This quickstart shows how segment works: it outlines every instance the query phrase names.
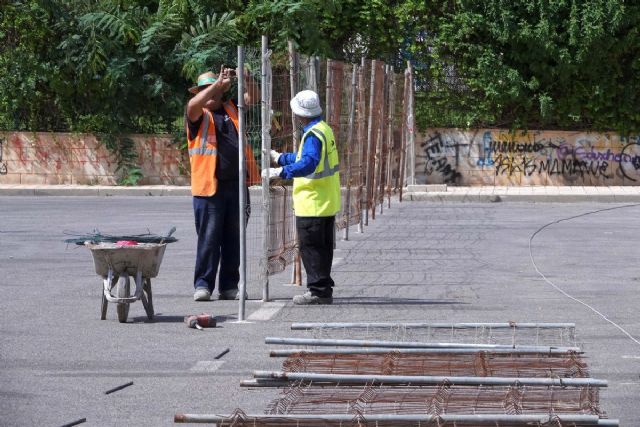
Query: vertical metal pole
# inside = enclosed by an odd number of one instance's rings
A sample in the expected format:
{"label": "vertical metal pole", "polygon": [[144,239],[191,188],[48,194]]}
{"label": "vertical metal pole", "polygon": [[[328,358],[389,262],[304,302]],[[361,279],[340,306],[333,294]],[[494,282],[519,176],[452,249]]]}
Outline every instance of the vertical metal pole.
{"label": "vertical metal pole", "polygon": [[346,196],[346,226],[344,232],[344,240],[349,240],[350,213],[351,211],[351,191],[352,175],[351,157],[353,149],[353,134],[355,111],[356,79],[357,69],[358,69],[357,64],[352,64],[351,94],[350,105],[347,140],[347,159]]}
{"label": "vertical metal pole", "polygon": [[[332,102],[333,82],[334,74],[332,68],[332,60],[328,59],[326,62],[326,70],[325,93],[325,109],[324,113],[325,121],[330,125],[332,124],[333,108]],[[335,130],[338,131],[338,129]]]}
{"label": "vertical metal pole", "polygon": [[[290,89],[291,99],[297,92],[298,82],[298,78],[299,66],[296,52],[292,41],[288,41],[289,59],[290,85]],[[292,123],[292,132],[293,152],[297,152],[297,146],[299,139],[299,132],[297,120],[295,114],[291,113]]]}
{"label": "vertical metal pole", "polygon": [[388,204],[388,208],[390,208],[391,202],[391,186],[393,174],[392,172],[393,156],[394,152],[392,150],[394,146],[394,129],[395,103],[396,82],[395,79],[395,70],[392,65],[390,68],[389,103],[389,115],[388,140],[387,144],[388,148],[387,166],[386,189]]}
{"label": "vertical metal pole", "polygon": [[[268,105],[268,86],[271,82],[268,79],[268,40],[266,36],[262,36],[261,92],[261,140],[262,146],[261,167],[263,170],[270,167],[270,152],[271,148],[270,131],[270,105]],[[262,183],[263,219],[263,252],[262,273],[264,276],[262,298],[264,302],[269,301],[269,288],[268,259],[269,249],[271,245],[270,221],[271,205],[269,182],[269,177],[262,176]]]}
{"label": "vertical metal pole", "polygon": [[416,161],[415,144],[415,135],[414,112],[414,89],[413,70],[411,62],[408,60],[409,80],[409,91],[408,114],[408,131],[409,159],[410,173],[409,182],[411,185],[415,185],[415,165]]}
{"label": "vertical metal pole", "polygon": [[[371,75],[370,98],[369,122],[368,124],[367,147],[367,156],[369,159],[372,148],[373,134],[374,130],[373,121],[374,116],[373,112],[375,107],[374,105],[375,83],[376,77],[377,61],[373,60],[371,64]],[[372,183],[370,182],[372,166],[370,161],[367,158],[366,167],[365,192],[366,205],[365,203],[365,214],[364,225],[368,225],[368,213],[370,198],[370,187]]]}
{"label": "vertical metal pole", "polygon": [[245,303],[246,281],[246,224],[245,211],[246,195],[245,197],[246,185],[245,154],[244,155],[245,139],[245,130],[244,79],[244,50],[242,46],[238,46],[237,50],[238,62],[238,98],[238,113],[239,117],[238,136],[239,142],[238,146],[239,160],[239,205],[240,213],[239,217],[240,225],[240,265],[239,272],[240,276],[239,283],[239,304],[238,321],[245,321]]}
{"label": "vertical metal pole", "polygon": [[[291,98],[294,97],[298,90],[298,74],[299,70],[298,57],[291,40],[288,44],[290,67],[290,86]],[[293,263],[291,283],[298,286],[302,286],[302,275],[301,271],[302,267],[299,251],[294,258]],[[298,142],[300,138],[298,126],[298,120],[293,112],[291,113],[292,127],[292,138],[293,152],[297,152]],[[298,241],[297,228],[294,232],[294,238],[296,242]],[[283,223],[286,228],[286,213],[285,211]],[[285,191],[284,197],[288,197],[288,195]],[[286,199],[282,205],[286,206]]]}
{"label": "vertical metal pole", "polygon": [[413,109],[413,104],[415,100],[415,89],[413,85],[413,67],[410,62],[407,62],[409,69],[409,115],[408,120],[409,124],[408,128],[409,132],[409,162],[411,174],[409,181],[414,186],[416,182],[416,143],[415,145],[416,138],[415,117]]}
{"label": "vertical metal pole", "polygon": [[402,122],[402,132],[401,143],[398,178],[399,178],[399,201],[402,202],[406,170],[406,161],[407,155],[406,155],[408,132],[408,102],[409,80],[409,73],[408,69],[405,69],[404,76],[403,101]]}
{"label": "vertical metal pole", "polygon": [[359,181],[358,194],[359,198],[358,205],[360,216],[358,227],[358,232],[363,233],[364,229],[364,223],[363,206],[367,205],[364,203],[365,191],[364,187],[366,182],[364,164],[366,156],[365,152],[366,148],[364,141],[364,131],[366,123],[365,77],[366,63],[366,59],[362,56],[360,69],[358,75],[358,116],[359,120],[358,125],[358,137],[359,159]]}

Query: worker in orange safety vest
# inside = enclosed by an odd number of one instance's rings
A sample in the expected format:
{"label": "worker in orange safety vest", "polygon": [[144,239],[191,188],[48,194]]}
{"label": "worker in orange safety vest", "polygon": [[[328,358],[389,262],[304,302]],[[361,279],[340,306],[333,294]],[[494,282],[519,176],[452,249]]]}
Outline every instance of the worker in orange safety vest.
{"label": "worker in orange safety vest", "polygon": [[[209,301],[216,286],[217,275],[219,300],[237,299],[238,292],[240,253],[239,160],[238,147],[239,141],[237,100],[232,98],[230,89],[237,70],[222,66],[219,74],[208,72],[199,75],[196,86],[188,90],[196,95],[188,101],[186,112],[186,131],[191,170],[191,186],[197,238],[197,250],[194,277],[194,301]],[[244,148],[247,167],[246,186],[260,183],[260,174],[250,146],[246,143]],[[249,106],[259,101],[259,88],[247,70],[243,70],[245,77],[244,103]],[[248,188],[245,206],[250,207]],[[249,214],[248,207],[244,213],[247,221]]]}

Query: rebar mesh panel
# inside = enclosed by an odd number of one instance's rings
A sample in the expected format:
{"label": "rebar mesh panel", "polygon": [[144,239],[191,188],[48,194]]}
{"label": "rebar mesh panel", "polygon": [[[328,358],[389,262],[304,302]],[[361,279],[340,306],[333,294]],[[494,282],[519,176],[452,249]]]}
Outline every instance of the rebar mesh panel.
{"label": "rebar mesh panel", "polygon": [[384,327],[354,328],[350,327],[316,327],[308,330],[314,338],[378,340],[463,343],[484,344],[526,345],[547,346],[578,346],[574,327],[552,328],[539,327],[533,328],[497,328],[486,326],[440,328],[426,327],[412,327],[399,324],[394,326]]}
{"label": "rebar mesh panel", "polygon": [[274,274],[282,271],[293,262],[298,250],[295,237],[295,218],[292,207],[291,187],[277,186],[273,186],[269,188],[270,194],[270,226],[269,228],[270,234],[268,256],[268,274]]}
{"label": "rebar mesh panel", "polygon": [[502,377],[544,377],[581,378],[590,377],[587,365],[579,354],[572,352],[561,354],[548,354],[494,353],[481,351],[474,353],[454,353],[414,354],[391,351],[385,354],[325,354],[301,353],[287,358],[283,363],[283,372],[306,372],[336,374],[349,374],[364,375],[371,374],[409,376],[470,376],[485,377],[489,376]]}
{"label": "rebar mesh panel", "polygon": [[510,415],[566,413],[605,416],[599,405],[599,391],[597,387],[575,387],[505,386],[468,386],[445,383],[435,386],[420,386],[392,387],[382,385],[353,387],[346,386],[326,387],[317,387],[311,382],[297,382],[282,392],[281,396],[270,403],[264,413],[269,414],[427,414],[432,415],[455,414],[506,414]]}
{"label": "rebar mesh panel", "polygon": [[469,421],[459,422],[445,419],[441,416],[431,416],[427,415],[421,416],[426,421],[412,420],[393,419],[393,415],[386,419],[370,414],[359,413],[350,418],[342,417],[338,420],[330,414],[319,414],[315,417],[303,416],[297,417],[293,416],[263,415],[265,416],[248,415],[237,408],[234,413],[227,417],[213,416],[209,418],[220,427],[225,426],[233,427],[246,426],[277,426],[316,427],[339,426],[345,427],[349,426],[358,427],[370,426],[381,427],[411,426],[416,427],[458,427],[467,426],[518,427],[526,426],[531,427],[583,427],[596,425],[597,421],[594,416],[578,416],[574,418],[588,418],[583,421],[569,421],[570,414],[552,415],[542,415],[533,417],[538,421],[526,420],[516,421],[518,416],[508,417],[512,420],[502,421],[493,420],[488,415],[484,420],[480,418],[471,423]]}

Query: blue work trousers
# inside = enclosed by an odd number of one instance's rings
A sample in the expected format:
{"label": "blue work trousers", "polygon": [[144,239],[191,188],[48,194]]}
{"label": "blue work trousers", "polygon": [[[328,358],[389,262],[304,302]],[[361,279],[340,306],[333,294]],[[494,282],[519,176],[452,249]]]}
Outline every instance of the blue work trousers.
{"label": "blue work trousers", "polygon": [[[240,245],[239,204],[238,183],[231,181],[219,181],[217,192],[213,196],[207,197],[193,196],[193,204],[197,237],[197,250],[194,277],[194,288],[205,287],[211,292],[215,289],[216,277],[219,268],[218,287],[219,293],[238,289],[240,257]],[[250,206],[248,190],[246,196],[246,207]],[[245,212],[245,226],[249,215],[248,207]]]}

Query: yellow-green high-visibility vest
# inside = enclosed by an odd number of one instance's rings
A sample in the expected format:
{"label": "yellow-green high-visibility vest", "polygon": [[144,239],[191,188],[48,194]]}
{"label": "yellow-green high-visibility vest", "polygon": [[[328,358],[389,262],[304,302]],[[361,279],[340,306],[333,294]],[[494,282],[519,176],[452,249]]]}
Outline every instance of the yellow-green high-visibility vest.
{"label": "yellow-green high-visibility vest", "polygon": [[309,217],[321,217],[334,216],[341,209],[341,200],[339,170],[339,158],[332,129],[325,121],[319,121],[302,136],[301,143],[297,153],[296,160],[300,160],[307,135],[313,133],[321,142],[322,146],[320,160],[314,172],[307,176],[294,178],[293,191],[293,203],[296,216]]}

